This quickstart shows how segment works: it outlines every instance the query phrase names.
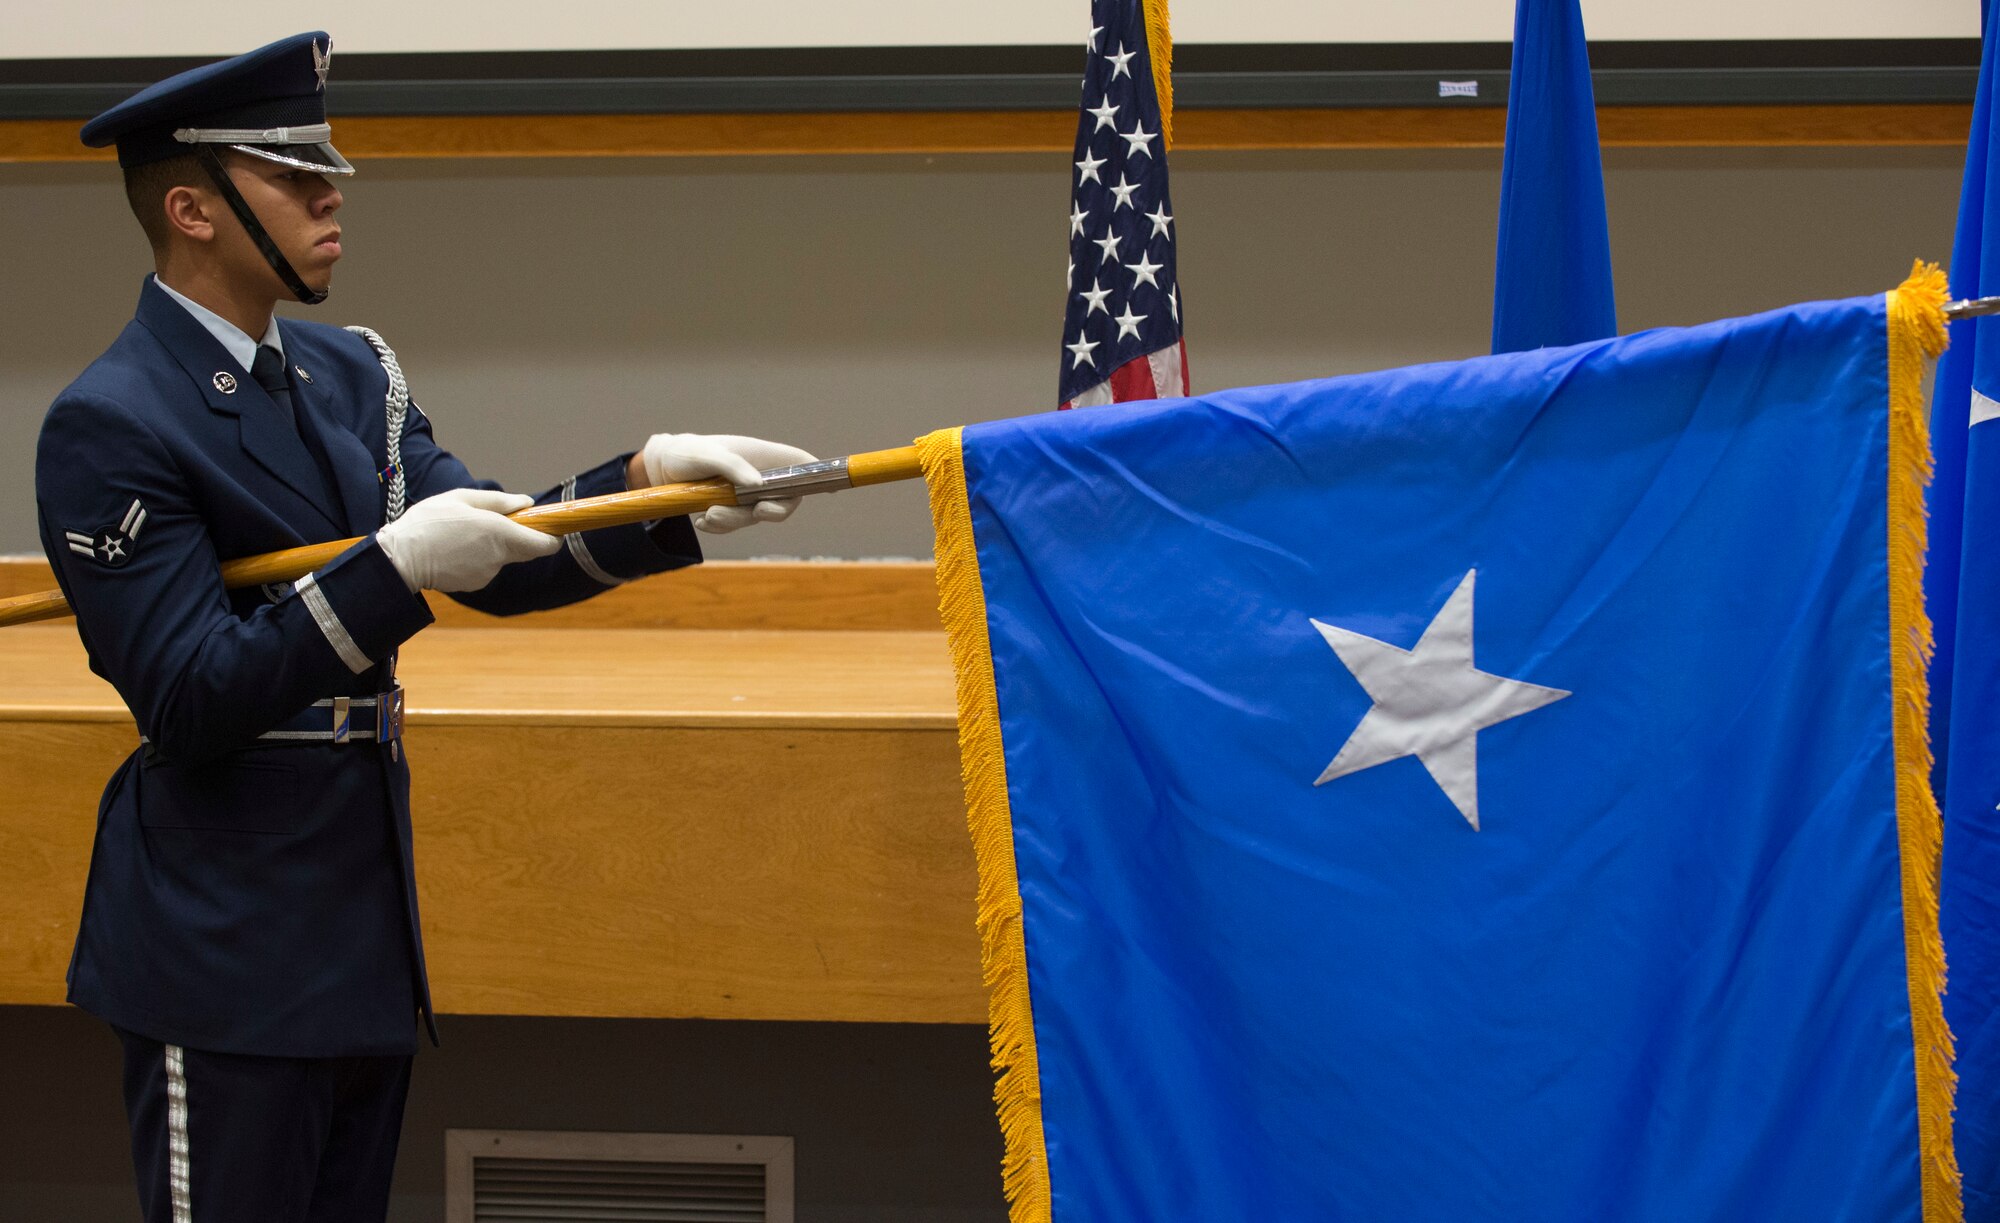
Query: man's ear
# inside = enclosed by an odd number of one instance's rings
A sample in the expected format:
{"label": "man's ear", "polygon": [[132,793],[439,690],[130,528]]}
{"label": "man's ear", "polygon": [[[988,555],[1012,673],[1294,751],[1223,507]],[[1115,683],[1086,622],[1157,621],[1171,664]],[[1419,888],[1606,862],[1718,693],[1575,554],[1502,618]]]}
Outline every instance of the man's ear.
{"label": "man's ear", "polygon": [[201,243],[212,241],[216,233],[211,209],[215,202],[207,193],[188,186],[174,186],[164,195],[163,206],[169,231]]}

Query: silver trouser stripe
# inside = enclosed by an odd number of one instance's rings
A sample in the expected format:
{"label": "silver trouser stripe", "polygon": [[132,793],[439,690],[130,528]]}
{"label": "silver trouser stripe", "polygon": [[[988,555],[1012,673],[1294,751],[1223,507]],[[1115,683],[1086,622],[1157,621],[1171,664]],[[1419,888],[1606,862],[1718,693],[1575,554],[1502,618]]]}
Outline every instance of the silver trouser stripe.
{"label": "silver trouser stripe", "polygon": [[[608,573],[597,563],[585,544],[582,532],[572,532],[563,537],[572,559],[587,575],[607,586],[621,585],[623,580]],[[576,487],[576,477],[572,476],[563,483],[561,491],[561,501],[568,502],[575,499]]]}
{"label": "silver trouser stripe", "polygon": [[304,601],[315,621],[340,658],[354,673],[359,674],[369,669],[374,663],[360,649],[338,618],[322,590],[317,585],[312,575],[307,575],[296,582],[295,591]]}
{"label": "silver trouser stripe", "polygon": [[192,1223],[191,1188],[191,1155],[188,1128],[187,1088],[183,1048],[176,1045],[164,1045],[164,1057],[167,1076],[168,1110],[169,1185],[172,1223]]}

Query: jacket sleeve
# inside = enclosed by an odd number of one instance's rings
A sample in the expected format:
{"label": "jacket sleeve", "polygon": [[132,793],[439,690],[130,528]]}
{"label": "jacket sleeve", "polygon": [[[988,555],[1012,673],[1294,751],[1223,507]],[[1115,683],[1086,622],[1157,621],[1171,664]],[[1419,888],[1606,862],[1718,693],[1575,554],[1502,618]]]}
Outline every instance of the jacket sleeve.
{"label": "jacket sleeve", "polygon": [[[565,536],[565,547],[551,556],[504,567],[493,582],[481,590],[452,594],[453,598],[482,612],[509,615],[575,603],[630,580],[699,563],[703,556],[689,519],[682,514],[645,525],[610,527]],[[436,443],[428,417],[413,402],[401,445],[408,503],[459,487],[499,488],[494,482],[476,480],[460,460]],[[571,478],[535,496],[538,505],[624,491],[629,452]]]}
{"label": "jacket sleeve", "polygon": [[136,414],[109,399],[73,393],[58,400],[43,425],[35,463],[38,518],[43,546],[73,610],[94,670],[113,684],[156,749],[178,760],[202,760],[240,746],[316,700],[339,692],[432,620],[427,604],[409,591],[373,539],[363,541],[299,583],[281,599],[242,618],[233,610],[220,573],[220,560],[190,486],[167,447]]}

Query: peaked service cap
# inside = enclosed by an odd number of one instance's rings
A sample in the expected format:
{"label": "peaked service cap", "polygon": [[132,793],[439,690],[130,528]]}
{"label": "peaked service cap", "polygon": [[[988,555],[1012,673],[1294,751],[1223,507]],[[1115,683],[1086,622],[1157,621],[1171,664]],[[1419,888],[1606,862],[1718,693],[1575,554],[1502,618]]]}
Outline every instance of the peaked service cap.
{"label": "peaked service cap", "polygon": [[198,144],[217,144],[269,160],[325,174],[352,174],[354,168],[332,147],[325,111],[325,86],[331,59],[331,38],[323,31],[291,36],[235,57],[197,67],[154,84],[91,119],[81,130],[82,143],[93,148],[116,144],[120,166],[130,168],[192,152]]}

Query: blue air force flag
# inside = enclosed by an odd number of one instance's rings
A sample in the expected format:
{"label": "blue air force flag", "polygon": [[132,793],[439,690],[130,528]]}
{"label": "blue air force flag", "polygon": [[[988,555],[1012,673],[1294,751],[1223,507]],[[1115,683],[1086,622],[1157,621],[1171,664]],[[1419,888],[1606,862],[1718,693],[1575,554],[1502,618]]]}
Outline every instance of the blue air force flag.
{"label": "blue air force flag", "polygon": [[1082,414],[1028,417],[935,434],[921,442],[938,526],[942,602],[954,652],[1010,1195],[1016,1221],[1271,1220],[1909,1221],[1955,1218],[1948,1049],[1937,997],[1936,838],[1922,711],[1922,365],[1942,345],[1942,278],[1932,273],[1892,294],[1578,346]]}

